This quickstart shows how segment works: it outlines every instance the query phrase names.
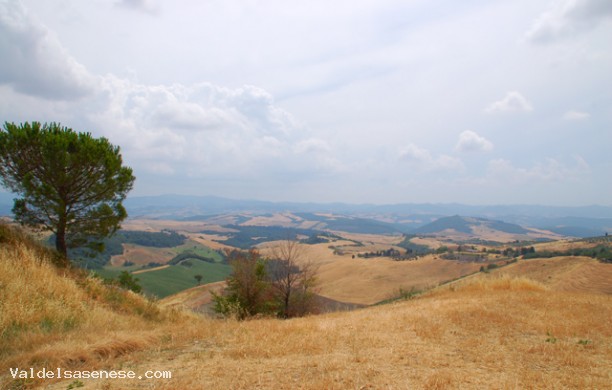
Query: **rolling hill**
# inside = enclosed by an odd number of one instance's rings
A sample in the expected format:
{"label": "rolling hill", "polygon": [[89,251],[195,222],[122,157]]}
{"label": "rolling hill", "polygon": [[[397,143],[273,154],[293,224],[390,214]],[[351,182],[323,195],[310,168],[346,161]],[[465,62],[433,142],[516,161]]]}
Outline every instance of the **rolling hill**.
{"label": "rolling hill", "polygon": [[512,277],[527,277],[544,285],[553,290],[570,292],[607,294],[612,296],[612,264],[607,264],[588,257],[566,256],[544,259],[531,259],[518,262],[493,272],[494,274]]}
{"label": "rolling hill", "polygon": [[522,226],[553,231],[562,235],[570,235],[578,237],[600,235],[606,232],[612,232],[612,206],[595,205],[576,207],[529,205],[468,205],[451,203],[447,204],[414,204],[410,203],[381,205],[366,204],[274,202],[255,200],[233,199],[211,196],[162,195],[143,197],[130,197],[124,202],[131,217],[146,218],[179,219],[226,214],[237,214],[248,212],[255,214],[298,213],[324,213],[386,222],[405,232],[416,229],[439,218],[457,215],[464,215],[508,222]]}
{"label": "rolling hill", "polygon": [[[283,388],[331,389],[404,388],[431,389],[462,388],[608,388],[612,361],[612,332],[608,324],[612,314],[612,296],[600,294],[581,294],[553,291],[541,284],[524,278],[493,278],[440,289],[415,299],[350,312],[336,313],[284,321],[273,319],[258,319],[244,322],[201,319],[182,325],[181,332],[152,354],[151,347],[133,351],[127,355],[105,361],[103,366],[111,368],[128,368],[140,373],[158,367],[172,373],[172,380],[84,380],[84,385],[96,388],[120,389],[145,385],[157,389],[196,388],[270,389]],[[48,389],[64,389],[72,382],[64,380],[50,385]]]}
{"label": "rolling hill", "polygon": [[545,231],[525,228],[519,225],[496,220],[492,220],[484,218],[468,217],[455,215],[453,216],[440,218],[413,231],[414,234],[418,234],[438,236],[443,236],[457,240],[477,239],[504,242],[519,240],[558,239],[561,237],[554,233]]}
{"label": "rolling hill", "polygon": [[[311,389],[378,388],[609,388],[612,359],[612,296],[610,292],[612,265],[581,257],[522,260],[487,273],[479,273],[434,289],[411,299],[362,309],[287,320],[260,318],[242,322],[231,319],[217,320],[159,304],[77,271],[55,268],[44,251],[30,241],[0,226],[0,387],[10,389],[63,389],[79,387],[109,389],[148,388],[161,390],[183,388],[307,388]],[[172,373],[167,379],[23,378],[13,377],[10,368],[58,371],[132,370],[139,376],[152,369]],[[374,269],[363,269],[363,276],[377,277]],[[179,305],[191,295],[186,292],[178,300]],[[320,244],[310,247],[320,251],[329,249]],[[379,287],[389,283],[380,279]],[[211,286],[187,290],[194,292]]]}

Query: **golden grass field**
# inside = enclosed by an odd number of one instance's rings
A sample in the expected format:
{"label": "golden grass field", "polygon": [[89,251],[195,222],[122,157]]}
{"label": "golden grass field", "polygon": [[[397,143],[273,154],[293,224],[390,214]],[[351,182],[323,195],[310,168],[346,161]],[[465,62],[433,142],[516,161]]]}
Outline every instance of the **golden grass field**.
{"label": "golden grass field", "polygon": [[120,266],[129,261],[138,265],[145,265],[152,262],[163,264],[171,260],[177,254],[170,249],[166,248],[143,247],[139,245],[131,244],[123,244],[123,253],[120,255],[111,256],[110,264],[114,266]]}
{"label": "golden grass field", "polygon": [[[520,389],[608,389],[612,379],[612,330],[609,326],[612,315],[612,296],[601,294],[581,294],[551,291],[542,285],[524,278],[503,278],[477,281],[438,290],[416,299],[345,313],[337,313],[290,320],[263,319],[241,322],[230,320],[200,320],[181,324],[180,331],[157,347],[145,347],[134,352],[101,362],[99,366],[130,369],[140,373],[150,370],[172,371],[173,379],[140,381],[88,380],[85,386],[102,389],[124,389],[137,388],[160,389],[204,388],[221,389],[380,389],[463,389],[467,388]],[[65,389],[70,382],[65,381],[47,387],[51,389]]]}
{"label": "golden grass field", "polygon": [[535,259],[520,261],[498,270],[494,274],[515,277],[528,275],[528,277],[545,285],[554,290],[560,291],[587,292],[608,294],[612,294],[612,265],[603,263],[588,257],[571,257],[561,257],[545,259]]}
{"label": "golden grass field", "polygon": [[55,366],[60,367],[92,367],[117,356],[153,345],[172,319],[189,318],[189,313],[181,313],[170,310],[162,310],[154,303],[137,294],[104,285],[100,280],[72,270],[58,270],[29,245],[18,244],[14,246],[3,245],[0,249],[0,389],[10,388],[7,376],[9,367]]}
{"label": "golden grass field", "polygon": [[[304,260],[312,262],[317,268],[318,294],[337,301],[350,303],[370,305],[399,295],[400,289],[405,291],[416,290],[421,290],[434,287],[441,283],[461,277],[478,271],[481,265],[476,263],[463,263],[455,261],[443,260],[434,255],[424,256],[416,260],[404,261],[394,261],[388,258],[352,258],[352,253],[372,251],[389,248],[392,244],[397,243],[398,238],[378,236],[351,235],[352,239],[357,239],[365,241],[366,245],[362,247],[356,247],[355,251],[347,250],[345,255],[335,255],[328,242],[314,245],[301,245]],[[262,254],[266,255],[277,243],[271,242],[259,247]],[[354,243],[347,241],[337,241],[332,244],[346,248]]]}
{"label": "golden grass field", "polygon": [[592,248],[598,245],[598,242],[590,242],[587,240],[565,239],[562,240],[540,243],[534,245],[537,251],[566,251],[574,249]]}
{"label": "golden grass field", "polygon": [[[223,389],[481,389],[607,389],[612,381],[612,296],[609,292],[611,264],[598,263],[586,258],[563,258],[520,261],[487,274],[482,273],[436,288],[413,299],[347,312],[341,312],[288,320],[265,318],[243,321],[213,319],[159,305],[135,294],[104,285],[98,280],[74,271],[59,271],[26,244],[0,246],[0,388],[66,389],[71,385],[80,385],[72,380],[12,380],[10,367],[76,370],[133,370],[140,374],[148,370],[172,371],[172,379],[126,380],[80,380],[86,389],[177,389],[200,388]],[[364,274],[373,275],[380,263],[368,261],[374,269],[362,268]],[[443,266],[424,258],[430,268]]]}
{"label": "golden grass field", "polygon": [[207,308],[212,301],[213,297],[212,293],[220,294],[226,285],[226,281],[221,281],[194,287],[169,296],[164,298],[159,301],[159,304],[163,307],[194,310],[193,311],[206,313],[208,312]]}

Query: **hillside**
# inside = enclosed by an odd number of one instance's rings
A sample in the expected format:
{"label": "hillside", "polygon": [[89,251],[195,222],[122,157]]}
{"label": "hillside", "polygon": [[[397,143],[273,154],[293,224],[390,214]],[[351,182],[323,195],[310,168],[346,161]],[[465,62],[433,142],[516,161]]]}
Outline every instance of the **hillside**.
{"label": "hillside", "polygon": [[441,236],[456,240],[464,240],[475,239],[502,242],[509,242],[517,240],[552,239],[559,239],[561,236],[551,232],[533,229],[528,229],[518,225],[501,221],[482,218],[457,216],[443,217],[418,228],[413,231],[414,234]]}
{"label": "hillside", "polygon": [[164,298],[159,301],[159,304],[164,307],[179,308],[187,309],[198,313],[209,314],[213,314],[212,305],[213,293],[220,294],[225,287],[226,283],[222,281],[220,282],[210,283],[190,288]]}
{"label": "hillside", "polygon": [[[608,325],[612,317],[612,299],[609,295],[572,293],[551,291],[539,283],[520,278],[484,280],[442,289],[413,300],[345,313],[337,313],[286,321],[261,319],[243,322],[207,320],[194,326],[185,325],[181,332],[189,332],[192,341],[159,350],[154,355],[144,350],[118,359],[109,366],[129,368],[139,372],[160,367],[174,374],[171,380],[147,381],[147,388],[161,389],[198,388],[268,389],[287,388],[325,389],[368,388],[456,389],[461,388],[607,388],[610,382],[610,368],[612,364],[612,331]],[[85,385],[107,389],[141,388],[143,381],[87,380]],[[64,381],[48,388],[65,389],[69,381]]]}
{"label": "hillside", "polygon": [[0,389],[18,389],[34,387],[41,380],[11,380],[9,373],[10,367],[60,367],[66,369],[92,369],[106,366],[108,361],[137,350],[151,348],[170,335],[175,327],[194,318],[191,314],[163,309],[141,296],[105,283],[101,280],[74,269],[58,268],[54,265],[55,253],[43,247],[21,231],[0,222]]}
{"label": "hillside", "polygon": [[[610,382],[612,361],[612,296],[609,292],[612,265],[581,257],[522,260],[486,274],[478,273],[408,300],[363,309],[288,320],[262,318],[242,322],[201,317],[150,301],[76,271],[54,268],[47,254],[24,236],[5,229],[0,234],[0,389],[63,389],[79,387],[102,389],[253,388],[301,388],[318,389],[371,388],[606,388]],[[16,367],[38,370],[132,370],[140,375],[154,369],[172,373],[172,379],[70,379],[12,378],[9,368]],[[193,300],[202,299],[200,294],[188,295],[211,286],[201,286],[183,292]],[[371,268],[362,273],[376,279]],[[168,306],[185,303],[182,297]],[[310,246],[323,250],[325,244]],[[390,283],[379,279],[380,287]]]}
{"label": "hillside", "polygon": [[[166,307],[190,310],[199,313],[210,316],[216,315],[213,308],[213,293],[220,294],[225,287],[225,282],[216,282],[194,287],[166,297],[160,300],[159,303],[162,307]],[[352,310],[363,307],[366,305],[342,302],[319,295],[315,295],[316,304],[318,313]]]}
{"label": "hillside", "polygon": [[[612,233],[612,206],[602,206],[564,207],[533,205],[476,205],[454,204],[390,204],[384,205],[364,204],[273,202],[203,196],[162,195],[146,197],[130,197],[125,202],[130,216],[142,218],[156,218],[172,220],[189,219],[194,218],[198,220],[215,215],[239,215],[246,212],[254,214],[272,214],[293,213],[341,215],[345,218],[367,219],[374,223],[371,228],[382,229],[398,229],[404,232],[412,231],[439,218],[457,215],[467,215],[475,217],[502,221],[543,230],[551,231],[558,234],[582,237],[601,235],[607,231]],[[376,226],[379,221],[388,223],[384,227]],[[353,227],[355,221],[348,221]]]}
{"label": "hillside", "polygon": [[533,259],[521,261],[495,271],[495,274],[512,277],[528,277],[545,285],[551,289],[557,291],[599,293],[612,295],[612,264],[606,264],[591,258],[585,257],[566,256],[544,259]]}

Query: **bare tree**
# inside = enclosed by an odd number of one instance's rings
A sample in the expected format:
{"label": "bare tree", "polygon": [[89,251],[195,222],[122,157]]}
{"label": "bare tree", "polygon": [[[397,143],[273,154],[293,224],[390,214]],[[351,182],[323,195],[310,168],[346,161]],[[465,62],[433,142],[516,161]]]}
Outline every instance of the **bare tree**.
{"label": "bare tree", "polygon": [[316,266],[305,256],[304,249],[297,241],[291,240],[285,240],[271,250],[271,257],[268,261],[268,271],[272,287],[279,302],[280,316],[286,318],[303,315],[314,310],[314,288],[316,284]]}

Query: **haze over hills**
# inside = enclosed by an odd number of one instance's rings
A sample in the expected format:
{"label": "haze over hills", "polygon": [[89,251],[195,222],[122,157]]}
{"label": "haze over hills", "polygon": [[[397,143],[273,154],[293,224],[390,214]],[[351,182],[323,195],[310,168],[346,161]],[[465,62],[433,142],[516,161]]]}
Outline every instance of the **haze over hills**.
{"label": "haze over hills", "polygon": [[125,200],[125,204],[129,212],[141,214],[165,214],[169,216],[190,216],[200,214],[216,214],[247,211],[259,212],[263,213],[288,211],[301,212],[326,212],[356,214],[365,214],[369,213],[406,215],[415,214],[421,215],[425,214],[446,215],[464,215],[479,216],[491,218],[503,216],[527,216],[545,218],[577,217],[586,218],[612,218],[612,206],[597,205],[583,206],[510,205],[471,205],[456,203],[438,203],[362,204],[355,204],[339,202],[330,203],[300,202],[273,202],[261,200],[241,199],[235,199],[213,196],[202,196],[168,194],[155,196],[132,196]]}
{"label": "haze over hills", "polygon": [[211,196],[162,195],[159,196],[131,197],[124,202],[131,218],[141,217],[178,220],[209,217],[210,215],[249,213],[256,215],[287,212],[296,213],[326,213],[353,218],[361,218],[363,223],[367,220],[386,223],[390,225],[378,224],[378,229],[395,230],[401,232],[412,232],[440,218],[457,215],[497,220],[517,225],[547,230],[562,235],[581,237],[596,236],[612,230],[612,207],[598,205],[574,207],[531,205],[468,205],[455,203],[443,204],[422,204],[410,203],[385,205],[369,204],[273,202],[257,200],[233,199]]}
{"label": "haze over hills", "polygon": [[[460,216],[489,219],[517,225],[521,228],[534,228],[546,230],[563,236],[586,237],[599,235],[612,231],[612,206],[593,205],[589,206],[497,205],[468,205],[455,203],[443,204],[427,204],[409,203],[384,205],[372,204],[274,202],[258,200],[234,199],[212,196],[197,196],[168,194],[156,196],[139,196],[129,197],[125,202],[130,218],[149,218],[179,220],[203,220],[215,215],[221,215],[247,213],[254,215],[288,212],[299,215],[306,213],[305,219],[312,220],[317,213],[335,214],[335,219],[326,221],[328,229],[342,230],[359,225],[358,232],[366,231],[376,233],[424,233],[432,227],[421,230],[424,226],[443,217]],[[0,215],[10,215],[14,196],[10,193],[0,192]]]}

